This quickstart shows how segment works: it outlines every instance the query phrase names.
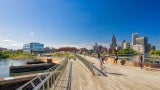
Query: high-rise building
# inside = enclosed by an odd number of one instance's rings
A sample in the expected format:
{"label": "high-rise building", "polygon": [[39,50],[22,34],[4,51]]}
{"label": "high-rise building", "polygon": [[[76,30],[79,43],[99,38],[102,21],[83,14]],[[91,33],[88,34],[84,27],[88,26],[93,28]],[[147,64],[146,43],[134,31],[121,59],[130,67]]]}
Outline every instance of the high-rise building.
{"label": "high-rise building", "polygon": [[134,45],[132,46],[133,50],[134,50],[141,54],[145,54],[145,49],[143,45]]}
{"label": "high-rise building", "polygon": [[151,44],[148,44],[148,49],[147,47],[148,51],[149,53],[152,49],[152,48]]}
{"label": "high-rise building", "polygon": [[126,42],[126,41],[122,43],[122,49],[130,49],[130,42]]}
{"label": "high-rise building", "polygon": [[142,45],[144,48],[144,53],[148,53],[149,52],[148,47],[148,37],[139,37],[137,38],[136,39],[136,44],[138,45]]}
{"label": "high-rise building", "polygon": [[112,43],[110,45],[110,49],[116,49],[117,48],[116,37],[113,35],[112,39]]}
{"label": "high-rise building", "polygon": [[140,37],[138,35],[138,33],[133,33],[132,36],[132,45],[136,45],[136,38]]}
{"label": "high-rise building", "polygon": [[140,37],[136,38],[136,44],[139,45],[143,45],[147,46],[148,44],[148,37]]}
{"label": "high-rise building", "polygon": [[36,43],[28,43],[24,45],[23,48],[23,53],[31,53],[38,54],[43,52],[44,50],[44,44]]}
{"label": "high-rise building", "polygon": [[153,46],[151,47],[154,52],[156,50],[156,46]]}
{"label": "high-rise building", "polygon": [[123,46],[126,41],[124,40],[121,44],[122,50],[123,48]]}
{"label": "high-rise building", "polygon": [[148,37],[139,37],[137,33],[133,33],[132,36],[132,48],[138,52],[145,54],[150,52],[149,51],[153,50],[154,48],[155,50],[155,47],[151,47],[151,44],[148,44]]}

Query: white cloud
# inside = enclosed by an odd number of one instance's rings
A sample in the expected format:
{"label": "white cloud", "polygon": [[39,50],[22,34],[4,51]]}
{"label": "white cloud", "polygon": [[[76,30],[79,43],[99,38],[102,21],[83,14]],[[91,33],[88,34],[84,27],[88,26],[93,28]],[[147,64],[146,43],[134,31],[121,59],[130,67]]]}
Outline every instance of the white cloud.
{"label": "white cloud", "polygon": [[28,34],[32,36],[36,34],[34,32],[30,32],[30,33]]}
{"label": "white cloud", "polygon": [[23,43],[21,42],[2,42],[0,45],[2,47],[10,49],[22,49],[23,47]]}
{"label": "white cloud", "polygon": [[13,34],[9,34],[11,33],[5,35],[8,37],[13,36]]}
{"label": "white cloud", "polygon": [[18,42],[13,40],[8,40],[6,39],[2,41],[7,42]]}
{"label": "white cloud", "polygon": [[9,49],[22,49],[23,47],[23,45],[19,43],[17,44],[6,44],[2,46]]}

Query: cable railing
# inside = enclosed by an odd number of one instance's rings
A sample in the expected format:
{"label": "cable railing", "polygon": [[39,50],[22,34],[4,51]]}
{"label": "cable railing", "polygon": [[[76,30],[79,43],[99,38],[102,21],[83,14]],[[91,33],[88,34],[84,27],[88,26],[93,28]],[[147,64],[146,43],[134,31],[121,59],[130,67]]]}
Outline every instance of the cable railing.
{"label": "cable railing", "polygon": [[82,61],[87,68],[91,71],[92,75],[94,75],[93,64],[93,63],[84,58],[79,55],[75,55],[78,59]]}
{"label": "cable railing", "polygon": [[71,62],[69,74],[67,87],[67,90],[71,90],[71,86],[72,76],[72,62]]}
{"label": "cable railing", "polygon": [[66,67],[68,63],[68,60],[66,59],[59,65],[57,64],[52,67],[46,71],[33,79],[17,89],[18,90],[50,90],[51,88],[53,89],[57,86],[58,82],[63,74]]}

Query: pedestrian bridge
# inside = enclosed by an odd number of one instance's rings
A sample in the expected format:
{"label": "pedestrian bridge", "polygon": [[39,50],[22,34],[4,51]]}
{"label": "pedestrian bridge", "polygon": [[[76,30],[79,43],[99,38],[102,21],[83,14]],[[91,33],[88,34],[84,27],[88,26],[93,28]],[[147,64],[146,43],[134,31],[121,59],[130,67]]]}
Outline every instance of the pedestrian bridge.
{"label": "pedestrian bridge", "polygon": [[[160,90],[160,70],[158,69],[147,70],[141,69],[137,67],[127,66],[118,65],[114,65],[111,63],[107,63],[106,66],[107,72],[102,72],[99,68],[99,63],[98,59],[92,57],[80,55],[77,55],[77,60],[73,60],[69,61],[65,58],[61,63],[56,65],[38,76],[30,81],[19,88],[16,90]],[[90,63],[93,62],[94,64]]]}

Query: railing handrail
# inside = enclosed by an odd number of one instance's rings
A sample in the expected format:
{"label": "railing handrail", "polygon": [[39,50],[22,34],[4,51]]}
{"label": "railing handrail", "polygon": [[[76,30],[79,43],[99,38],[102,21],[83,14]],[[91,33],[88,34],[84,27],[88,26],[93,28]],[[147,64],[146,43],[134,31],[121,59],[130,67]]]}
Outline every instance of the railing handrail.
{"label": "railing handrail", "polygon": [[39,84],[32,90],[36,90],[40,89],[41,86],[44,85],[44,84],[52,75],[56,73],[56,71],[63,65],[60,66],[56,69],[48,76]]}
{"label": "railing handrail", "polygon": [[37,85],[33,88],[33,90],[37,90],[41,87],[39,86],[42,85],[53,75],[60,69],[63,65],[64,64],[69,61],[66,59],[64,60],[63,61],[60,66],[57,64],[52,67],[49,69],[45,71],[45,72],[38,76],[34,78],[30,81],[25,84],[17,89],[18,90],[23,90],[24,87],[28,85],[33,83],[33,81],[39,78],[42,78],[40,77],[44,75],[45,77],[45,79],[44,79]]}
{"label": "railing handrail", "polygon": [[75,55],[77,58],[81,60],[84,64],[92,73],[94,76],[93,64],[94,63],[90,62],[86,59],[79,55]]}
{"label": "railing handrail", "polygon": [[67,87],[67,90],[71,90],[71,83],[72,79],[71,81],[72,75],[72,61],[71,64],[69,74]]}

